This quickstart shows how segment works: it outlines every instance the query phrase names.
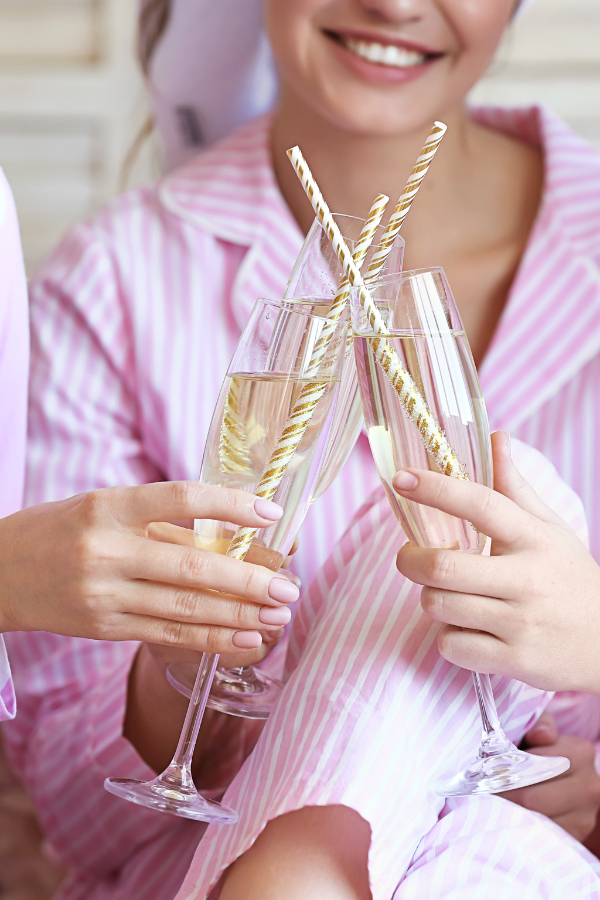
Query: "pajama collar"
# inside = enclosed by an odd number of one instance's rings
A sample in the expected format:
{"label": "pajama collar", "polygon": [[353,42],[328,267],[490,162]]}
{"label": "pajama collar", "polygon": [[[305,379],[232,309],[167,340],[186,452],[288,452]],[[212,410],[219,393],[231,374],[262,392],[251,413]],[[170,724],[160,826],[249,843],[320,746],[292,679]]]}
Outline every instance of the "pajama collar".
{"label": "pajama collar", "polygon": [[[496,332],[479,372],[492,428],[514,429],[533,414],[600,351],[600,217],[595,222],[600,206],[600,156],[562,121],[543,106],[517,110],[483,108],[473,111],[479,122],[543,148],[545,175],[541,205]],[[259,118],[164,179],[159,188],[161,200],[171,212],[217,238],[249,249],[238,273],[232,294],[233,313],[241,330],[257,297],[264,296],[264,284],[278,284],[282,293],[304,239],[279,190],[273,173],[268,142],[270,116]]]}

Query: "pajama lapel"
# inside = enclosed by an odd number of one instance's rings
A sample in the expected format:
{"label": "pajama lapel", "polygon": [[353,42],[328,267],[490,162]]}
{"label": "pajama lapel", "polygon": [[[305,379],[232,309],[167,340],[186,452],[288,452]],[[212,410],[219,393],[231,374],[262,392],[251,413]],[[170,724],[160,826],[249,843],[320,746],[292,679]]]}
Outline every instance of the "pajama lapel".
{"label": "pajama lapel", "polygon": [[232,313],[238,325],[242,329],[257,298],[280,299],[304,238],[279,190],[273,171],[268,141],[270,116],[263,116],[248,125],[228,139],[165,178],[160,189],[161,201],[170,211],[218,238],[246,249],[243,261],[236,275],[231,296]]}
{"label": "pajama lapel", "polygon": [[538,125],[545,158],[545,180],[543,201],[525,253],[494,337],[480,371],[480,377],[492,428],[514,430],[529,419],[591,360],[600,353],[600,274],[597,261],[600,257],[600,220],[596,229],[589,219],[598,203],[590,205],[588,197],[600,194],[600,165],[597,154],[550,113],[539,110]]}

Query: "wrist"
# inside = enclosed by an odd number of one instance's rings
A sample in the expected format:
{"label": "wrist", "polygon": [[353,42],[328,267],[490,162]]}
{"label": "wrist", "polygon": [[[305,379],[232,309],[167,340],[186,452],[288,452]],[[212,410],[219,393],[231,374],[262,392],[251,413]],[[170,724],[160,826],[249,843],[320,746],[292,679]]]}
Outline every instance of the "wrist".
{"label": "wrist", "polygon": [[14,516],[0,518],[0,633],[21,630],[18,622],[15,618],[13,612],[14,605],[19,603],[19,584],[14,577],[15,565],[14,555],[16,538],[14,526]]}

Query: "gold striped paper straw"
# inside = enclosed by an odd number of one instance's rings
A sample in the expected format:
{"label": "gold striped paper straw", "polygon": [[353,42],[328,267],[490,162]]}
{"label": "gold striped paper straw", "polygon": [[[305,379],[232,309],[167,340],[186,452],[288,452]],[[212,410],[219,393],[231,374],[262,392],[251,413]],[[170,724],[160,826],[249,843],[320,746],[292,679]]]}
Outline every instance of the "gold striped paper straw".
{"label": "gold striped paper straw", "polygon": [[[436,121],[424,145],[410,176],[385,229],[384,233],[368,267],[365,277],[366,286],[371,286],[381,273],[384,267],[395,240],[407,216],[413,201],[446,132],[447,126],[443,123]],[[346,357],[351,353],[353,342],[350,328],[346,348]]]}
{"label": "gold striped paper straw", "polygon": [[239,387],[238,380],[234,377],[231,381],[226,398],[220,435],[219,446],[219,458],[221,471],[229,474],[243,472],[247,470],[250,464],[250,456],[245,433],[244,425],[239,414]]}
{"label": "gold striped paper straw", "polygon": [[[255,493],[258,498],[272,499],[305,433],[313,414],[329,383],[316,381],[304,385],[296,401]],[[318,371],[329,346],[339,320],[349,298],[349,282],[345,274],[341,280],[321,335],[314,347],[307,368],[307,375],[314,374],[318,377]],[[357,267],[362,264],[383,216],[389,198],[384,195],[378,195],[361,230],[353,258]],[[257,528],[241,527],[236,532],[227,551],[227,555],[240,559],[244,559],[257,532]]]}
{"label": "gold striped paper straw", "polygon": [[[394,387],[404,408],[419,431],[426,449],[434,458],[441,471],[447,475],[467,480],[464,466],[451,446],[439,424],[428,408],[411,376],[402,365],[390,342],[384,339],[372,339],[375,355]],[[356,266],[339,230],[315,181],[298,147],[294,147],[288,154],[315,212],[319,218],[346,273],[350,283],[358,289],[359,298],[374,332],[385,337],[389,333],[379,312],[371,297],[359,270]]]}
{"label": "gold striped paper straw", "polygon": [[[347,276],[343,274],[333,302],[328,312],[329,322],[325,324],[321,335],[315,346],[307,371],[307,375],[311,375],[318,371],[339,319],[346,307],[350,294],[350,283]],[[353,260],[358,269],[361,267],[383,217],[389,199],[386,195],[378,194],[373,204],[362,228],[353,255]]]}
{"label": "gold striped paper straw", "polygon": [[[219,458],[221,471],[228,473],[239,473],[248,469],[250,460],[244,428],[238,409],[238,385],[234,377],[230,384],[225,403],[219,443]],[[350,294],[350,287],[347,277],[343,276],[337,291],[320,336],[313,349],[306,371],[307,376],[317,373],[336,328],[337,323],[345,308]],[[359,236],[354,253],[354,260],[357,266],[361,266],[383,217],[389,198],[385,195],[379,193],[373,204]],[[301,394],[298,399],[299,404],[305,402],[306,398]]]}
{"label": "gold striped paper straw", "polygon": [[382,270],[396,238],[408,214],[409,210],[448,127],[443,123],[436,121],[426,141],[410,176],[370,263],[365,276],[365,282],[369,285],[378,277]]}
{"label": "gold striped paper straw", "polygon": [[[397,393],[401,403],[420,433],[425,447],[446,475],[468,480],[464,467],[420,393],[416,385],[385,336],[389,334],[361,276],[360,272],[299,148],[295,147],[288,151],[288,155],[318,218],[321,222],[343,267],[348,283],[357,287],[360,300],[375,331],[385,337],[372,339],[374,354]],[[314,383],[303,388],[255,493],[257,497],[272,499],[303,436],[317,404],[323,395],[328,383]],[[243,560],[258,529],[238,528],[226,554]],[[398,216],[401,226],[431,160],[432,152],[426,165],[419,168],[417,185],[411,189],[410,201],[406,203]],[[383,265],[396,236],[397,230],[384,252]],[[436,150],[445,130],[445,126],[435,144]],[[321,350],[321,360],[325,351]]]}

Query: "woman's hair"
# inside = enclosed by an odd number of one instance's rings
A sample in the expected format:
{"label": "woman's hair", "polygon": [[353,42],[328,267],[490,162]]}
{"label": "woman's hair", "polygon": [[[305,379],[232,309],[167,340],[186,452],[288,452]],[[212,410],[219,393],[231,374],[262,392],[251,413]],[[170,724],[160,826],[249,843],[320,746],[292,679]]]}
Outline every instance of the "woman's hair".
{"label": "woman's hair", "polygon": [[138,53],[143,71],[148,76],[152,56],[169,22],[173,0],[143,0],[139,21],[138,36]]}

